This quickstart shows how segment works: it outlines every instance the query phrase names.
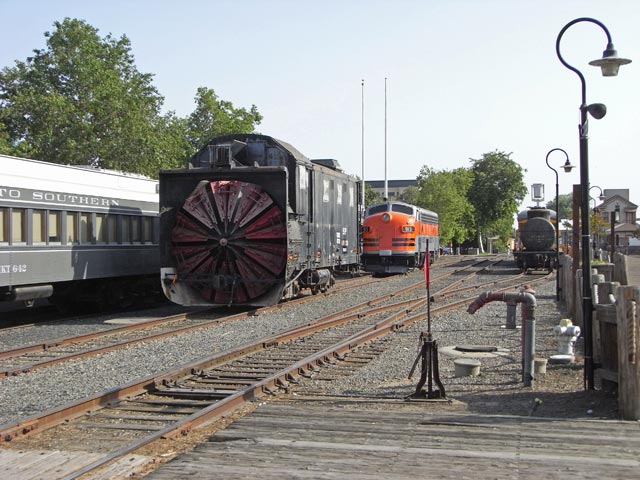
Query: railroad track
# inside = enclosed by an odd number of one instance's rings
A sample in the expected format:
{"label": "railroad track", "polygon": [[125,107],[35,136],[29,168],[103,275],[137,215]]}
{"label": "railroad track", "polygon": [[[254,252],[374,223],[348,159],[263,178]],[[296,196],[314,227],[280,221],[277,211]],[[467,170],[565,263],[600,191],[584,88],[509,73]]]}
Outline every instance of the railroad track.
{"label": "railroad track", "polygon": [[[76,478],[116,460],[158,439],[176,437],[216,420],[250,401],[276,394],[334,364],[349,362],[356,365],[369,361],[382,351],[384,335],[425,318],[426,298],[406,300],[373,308],[369,303],[367,313],[355,308],[320,319],[230,351],[225,351],[158,376],[149,377],[60,409],[53,410],[0,428],[0,440],[5,442],[39,434],[55,440],[56,448],[66,450],[88,445],[105,454],[65,477],[69,479]],[[448,304],[430,308],[433,314],[467,305],[474,297],[459,298]]]}
{"label": "railroad track", "polygon": [[[95,312],[71,315],[60,312],[53,305],[46,303],[46,299],[42,303],[30,308],[12,308],[0,304],[5,309],[0,311],[0,333],[5,334],[15,330],[23,330],[36,327],[46,322],[57,323],[70,322],[79,323],[91,321],[103,312]],[[348,278],[344,277],[337,279],[335,288],[327,293],[327,294],[364,282],[373,281],[368,273],[360,276]],[[137,306],[116,311],[110,310],[105,314],[116,316],[125,313],[134,313],[157,309],[170,304],[168,301],[158,302],[145,306]],[[311,297],[311,294],[303,294],[302,298]]]}
{"label": "railroad track", "polygon": [[[80,335],[54,339],[0,351],[0,377],[12,376],[64,362],[129,347],[137,343],[156,340],[193,331],[199,329],[212,327],[223,323],[240,320],[250,316],[260,315],[282,307],[282,304],[255,310],[244,309],[241,313],[229,315],[212,310],[189,312],[142,321],[129,325],[99,330]],[[336,289],[320,295],[325,297],[342,293],[382,281],[363,277],[344,281]],[[319,297],[310,295],[286,303],[286,305],[297,305],[311,301]]]}
{"label": "railroad track", "polygon": [[[0,351],[0,378],[17,375],[56,364],[130,347],[137,343],[160,340],[164,338],[243,319],[248,316],[261,315],[283,306],[277,305],[253,310],[249,310],[233,315],[223,315],[212,310],[183,313],[139,322],[134,324],[92,332],[81,335],[50,340]],[[440,290],[431,298],[441,300],[448,296],[499,284],[505,282],[514,281],[511,277],[500,282],[494,281],[453,289],[476,277],[481,272],[499,262],[482,260],[452,270],[435,277],[434,281],[443,280],[454,275],[466,274]],[[329,296],[347,292],[382,280],[363,277],[341,282],[339,287],[322,295]],[[315,300],[316,296],[307,296],[285,303],[286,307]],[[423,286],[422,282],[418,282],[409,289],[419,288]],[[387,299],[383,297],[374,303]],[[391,293],[391,297],[401,293]],[[363,308],[373,304],[369,302]],[[523,275],[519,274],[516,279]]]}

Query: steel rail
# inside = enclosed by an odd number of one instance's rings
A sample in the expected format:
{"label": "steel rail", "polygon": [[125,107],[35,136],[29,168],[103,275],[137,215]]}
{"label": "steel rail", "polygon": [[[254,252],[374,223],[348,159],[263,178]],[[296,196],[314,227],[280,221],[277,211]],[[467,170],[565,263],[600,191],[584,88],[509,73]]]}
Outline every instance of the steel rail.
{"label": "steel rail", "polygon": [[[93,349],[83,352],[70,354],[20,367],[0,371],[0,378],[28,372],[35,369],[70,360],[94,355],[126,347],[139,342],[160,339],[164,337],[191,331],[266,313],[280,308],[284,305],[299,304],[311,301],[318,295],[293,300],[286,303],[250,310],[236,314],[218,318],[193,325],[176,329],[166,332]],[[31,353],[47,351],[59,347],[79,344],[113,335],[149,328],[167,323],[190,319],[193,316],[216,312],[212,310],[199,310],[201,311],[183,313],[137,323],[133,325],[128,325],[71,337],[57,339],[42,343],[38,343],[12,349],[0,351],[0,360],[10,359]],[[380,281],[368,281],[322,294],[324,297],[368,285]]]}
{"label": "steel rail", "polygon": [[[158,340],[164,338],[218,325],[224,323],[262,314],[291,305],[295,305],[315,300],[318,296],[308,296],[281,304],[265,307],[211,320],[188,326],[175,329],[160,333],[127,340],[74,353],[63,355],[57,357],[7,369],[0,370],[0,378],[18,375],[68,361],[93,356],[111,351],[122,349],[138,343]],[[201,315],[212,310],[183,313],[138,323],[134,325],[129,325],[67,338],[63,338],[44,343],[40,343],[0,352],[0,360],[16,358],[22,355],[35,352],[48,351],[58,347],[74,345],[122,333],[145,329],[167,323],[188,319],[194,315]],[[381,297],[372,303],[371,301],[352,307],[354,309],[364,308],[386,300],[391,297],[422,286],[422,280],[397,292]],[[379,282],[379,280],[362,283],[358,282],[354,285],[323,293],[324,297]],[[434,278],[434,282],[478,265],[473,264]],[[451,286],[446,286],[439,294],[445,291]],[[484,260],[478,263],[485,263]]]}

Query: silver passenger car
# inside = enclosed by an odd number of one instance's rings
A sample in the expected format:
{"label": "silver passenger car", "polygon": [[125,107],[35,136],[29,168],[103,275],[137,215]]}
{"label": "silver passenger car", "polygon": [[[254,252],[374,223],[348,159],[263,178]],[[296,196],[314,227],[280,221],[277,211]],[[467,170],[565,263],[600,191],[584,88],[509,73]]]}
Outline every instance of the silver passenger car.
{"label": "silver passenger car", "polygon": [[77,166],[68,166],[33,160],[0,155],[1,174],[0,179],[0,301],[22,301],[28,304],[39,298],[47,298],[60,307],[93,301],[106,306],[126,306],[156,284],[159,267],[158,234],[158,182],[144,176]]}

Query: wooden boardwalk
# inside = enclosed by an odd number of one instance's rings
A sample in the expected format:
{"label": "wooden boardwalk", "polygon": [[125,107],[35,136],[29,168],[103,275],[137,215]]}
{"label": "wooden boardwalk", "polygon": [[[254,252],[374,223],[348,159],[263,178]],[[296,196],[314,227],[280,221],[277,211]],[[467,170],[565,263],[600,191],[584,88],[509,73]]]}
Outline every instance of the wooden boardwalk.
{"label": "wooden boardwalk", "polygon": [[[38,450],[22,449],[18,450],[8,449],[0,449],[0,469],[3,478],[14,480],[57,480],[62,479],[96,460],[100,459],[103,455],[99,453],[83,451],[62,451],[54,449],[44,450]],[[91,480],[110,480],[128,478],[132,473],[141,469],[147,464],[153,461],[152,458],[136,455],[128,455],[126,459],[115,462],[91,477]]]}
{"label": "wooden boardwalk", "polygon": [[640,478],[640,423],[598,420],[570,420],[516,416],[483,415],[451,412],[428,403],[377,404],[306,399],[295,401],[278,401],[260,406],[254,413],[235,422],[189,453],[178,457],[147,476],[145,480],[173,480],[178,478],[223,479],[397,479],[433,478],[478,479],[627,479]]}

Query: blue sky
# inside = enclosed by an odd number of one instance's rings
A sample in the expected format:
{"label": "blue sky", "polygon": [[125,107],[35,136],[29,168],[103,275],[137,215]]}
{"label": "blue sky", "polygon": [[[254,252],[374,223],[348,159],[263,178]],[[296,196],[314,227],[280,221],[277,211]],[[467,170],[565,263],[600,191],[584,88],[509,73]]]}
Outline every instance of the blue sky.
{"label": "blue sky", "polygon": [[[604,102],[609,110],[604,120],[591,120],[589,148],[591,184],[606,188],[630,188],[630,200],[640,205],[640,169],[637,165],[640,127],[636,112],[640,104],[640,37],[637,33],[640,5],[637,0],[394,0],[296,0],[123,1],[0,0],[0,69],[30,55],[33,49],[45,47],[44,32],[53,30],[53,22],[69,17],[82,19],[98,29],[101,36],[129,37],[138,70],[154,75],[154,85],[165,98],[165,108],[183,116],[193,111],[196,88],[206,86],[239,108],[255,104],[265,117],[258,131],[289,142],[310,158],[336,158],[347,172],[361,176],[362,95],[364,91],[365,179],[384,179],[385,121],[385,76],[387,80],[387,179],[416,178],[422,166],[448,170],[470,165],[469,161],[496,150],[507,152],[526,170],[525,183],[545,183],[547,201],[555,195],[555,175],[545,164],[546,153],[555,147],[567,150],[573,164],[579,164],[578,135],[580,84],[578,77],[560,64],[555,52],[556,37],[564,25],[576,17],[595,17],[609,28],[619,55],[634,60],[614,78],[605,78],[587,62],[600,57],[607,44],[605,34],[595,25],[584,23],[569,28],[560,46],[564,58],[586,75],[587,103]],[[560,171],[560,193],[567,193],[581,180],[577,168],[570,175]],[[549,158],[553,167],[564,163],[564,156],[557,152]]]}

